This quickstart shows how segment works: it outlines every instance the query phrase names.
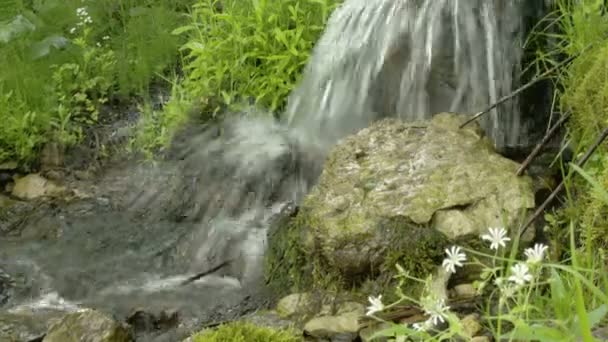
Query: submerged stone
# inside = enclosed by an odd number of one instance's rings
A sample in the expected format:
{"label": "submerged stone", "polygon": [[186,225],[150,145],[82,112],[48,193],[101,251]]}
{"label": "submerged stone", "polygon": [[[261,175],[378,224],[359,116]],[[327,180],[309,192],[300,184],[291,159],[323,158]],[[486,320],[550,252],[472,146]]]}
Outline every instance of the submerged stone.
{"label": "submerged stone", "polygon": [[330,153],[318,183],[304,200],[295,221],[291,238],[297,239],[304,260],[315,260],[316,274],[336,274],[344,279],[369,278],[374,271],[392,269],[398,261],[410,272],[426,275],[441,262],[448,242],[478,239],[490,227],[514,227],[528,210],[534,207],[534,196],[531,178],[515,176],[518,164],[499,155],[476,122],[460,130],[459,126],[468,116],[449,113],[439,113],[429,122],[407,124],[393,119],[382,120],[356,134],[343,139]]}

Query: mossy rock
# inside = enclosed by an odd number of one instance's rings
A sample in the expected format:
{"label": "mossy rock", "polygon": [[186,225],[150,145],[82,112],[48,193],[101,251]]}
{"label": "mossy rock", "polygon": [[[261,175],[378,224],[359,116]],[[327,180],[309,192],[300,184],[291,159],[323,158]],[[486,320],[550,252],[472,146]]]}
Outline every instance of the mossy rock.
{"label": "mossy rock", "polygon": [[88,309],[68,314],[56,323],[52,325],[43,340],[43,342],[71,342],[84,341],[107,342],[133,342],[134,338],[130,330],[123,324],[104,314],[94,310]]}
{"label": "mossy rock", "polygon": [[383,120],[341,141],[330,153],[319,181],[303,202],[296,218],[270,236],[270,248],[267,260],[267,277],[269,282],[283,288],[297,286],[300,291],[314,284],[325,286],[339,282],[341,287],[358,288],[367,281],[389,280],[397,262],[414,276],[425,277],[434,270],[444,257],[444,249],[450,244],[479,244],[479,236],[494,226],[516,227],[534,206],[534,194],[532,181],[528,176],[516,177],[518,164],[496,153],[478,125],[474,123],[463,129],[458,128],[469,116],[440,112],[429,122],[407,124],[395,119]]}
{"label": "mossy rock", "polygon": [[285,330],[281,330],[258,326],[244,322],[235,322],[223,325],[215,329],[210,329],[199,333],[193,336],[190,340],[193,342],[277,342],[302,342],[304,338],[296,335],[295,331]]}

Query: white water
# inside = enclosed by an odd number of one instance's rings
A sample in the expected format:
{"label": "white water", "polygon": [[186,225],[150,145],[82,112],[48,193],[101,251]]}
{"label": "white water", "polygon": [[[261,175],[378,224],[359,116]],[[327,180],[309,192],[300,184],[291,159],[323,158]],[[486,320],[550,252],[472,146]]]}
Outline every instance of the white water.
{"label": "white water", "polygon": [[[304,163],[322,166],[325,153],[342,137],[368,126],[370,122],[386,116],[396,116],[408,121],[426,119],[440,111],[476,112],[509,93],[517,82],[512,75],[517,72],[521,58],[522,0],[348,0],[331,15],[326,30],[315,47],[301,83],[290,96],[286,114],[287,128],[269,120],[252,117],[234,121],[223,142],[205,137],[198,140],[194,149],[194,164],[206,163],[197,179],[206,179],[215,184],[201,184],[193,199],[201,205],[201,222],[214,222],[211,229],[204,229],[194,239],[198,246],[193,259],[193,266],[206,268],[251,249],[258,256],[245,258],[243,267],[229,274],[238,278],[254,278],[261,270],[262,256],[266,248],[266,224],[260,229],[253,229],[245,222],[250,222],[252,213],[270,212],[269,199],[277,203],[293,200],[297,202],[311,187],[309,171],[299,164],[291,171],[284,171],[286,157],[296,160],[305,154]],[[482,125],[498,146],[516,145],[522,141],[522,127],[517,100],[498,106],[482,120]],[[219,194],[230,202],[245,202],[236,211],[222,207],[217,211],[208,209],[211,196]],[[225,168],[222,180],[211,176],[217,167]],[[295,172],[293,176],[284,179],[285,172]],[[267,222],[268,215],[264,215],[262,222]]]}
{"label": "white water", "polygon": [[[330,18],[325,32],[316,46],[301,83],[290,97],[286,114],[287,128],[267,119],[251,118],[235,120],[220,140],[211,134],[202,134],[189,142],[184,163],[192,165],[193,174],[180,175],[186,187],[178,187],[177,193],[191,208],[187,215],[200,224],[200,229],[190,237],[193,250],[189,252],[192,271],[186,274],[158,275],[136,274],[100,291],[99,295],[124,294],[129,295],[135,292],[156,293],[176,288],[192,275],[213,267],[228,259],[239,257],[241,265],[220,275],[214,274],[199,279],[192,285],[239,289],[245,282],[259,277],[266,245],[266,232],[270,215],[277,212],[277,204],[292,201],[297,203],[310,188],[326,153],[337,140],[362,128],[381,117],[394,116],[407,120],[425,119],[440,111],[476,112],[512,90],[518,80],[513,78],[521,59],[521,0],[347,0]],[[522,124],[516,101],[511,101],[491,112],[481,122],[497,145],[516,145],[522,141]],[[67,302],[52,292],[46,292],[38,299],[21,305],[14,309],[45,308],[77,309],[77,304]],[[171,187],[163,183],[163,191]]]}
{"label": "white water", "polygon": [[[289,126],[306,132],[310,140],[323,141],[330,146],[338,139],[364,127],[380,117],[395,116],[407,121],[431,118],[434,113],[445,111],[467,113],[475,113],[509,93],[518,80],[513,77],[519,69],[521,57],[522,8],[523,0],[347,0],[330,18],[325,33],[317,44],[301,85],[291,94],[287,113]],[[481,120],[482,125],[498,146],[516,145],[522,141],[522,123],[516,99],[498,107]]]}

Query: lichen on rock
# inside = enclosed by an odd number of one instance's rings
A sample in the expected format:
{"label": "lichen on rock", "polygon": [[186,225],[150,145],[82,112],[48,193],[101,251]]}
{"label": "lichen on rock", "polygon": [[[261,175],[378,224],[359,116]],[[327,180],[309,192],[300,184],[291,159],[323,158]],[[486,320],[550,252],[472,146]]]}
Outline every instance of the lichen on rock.
{"label": "lichen on rock", "polygon": [[430,122],[406,123],[393,119],[382,120],[339,142],[329,154],[319,181],[302,203],[297,217],[282,231],[282,238],[271,239],[270,260],[282,259],[283,265],[292,270],[281,270],[302,277],[304,273],[339,278],[351,286],[393,269],[396,262],[415,275],[424,277],[438,265],[443,257],[443,249],[450,243],[476,239],[491,226],[514,227],[528,210],[534,207],[534,196],[531,178],[515,176],[518,164],[498,154],[476,123],[459,129],[467,116],[450,113],[439,113]]}

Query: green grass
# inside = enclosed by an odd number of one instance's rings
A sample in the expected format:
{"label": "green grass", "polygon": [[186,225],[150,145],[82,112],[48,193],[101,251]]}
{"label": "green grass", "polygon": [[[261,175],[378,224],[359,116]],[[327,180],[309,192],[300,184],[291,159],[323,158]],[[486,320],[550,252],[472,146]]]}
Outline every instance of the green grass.
{"label": "green grass", "polygon": [[203,117],[214,118],[224,108],[238,109],[242,106],[254,104],[272,113],[278,114],[284,106],[288,95],[297,83],[314,45],[324,28],[328,15],[341,0],[199,0],[193,8],[190,24],[179,28],[175,32],[188,35],[190,41],[182,47],[187,54],[185,68],[188,75],[184,84],[188,93],[199,103],[203,104]]}
{"label": "green grass", "polygon": [[[166,0],[130,1],[104,0],[84,3],[76,0],[53,0],[33,3],[10,0],[0,0],[0,90],[3,95],[0,103],[0,160],[15,160],[27,165],[35,162],[39,148],[49,140],[69,145],[77,143],[82,137],[82,128],[97,124],[100,106],[112,99],[147,98],[150,83],[163,80],[159,77],[174,70],[179,61],[179,46],[184,42],[182,38],[171,34],[172,30],[179,26],[188,10],[187,1]],[[80,17],[77,13],[77,8],[86,5],[87,15]],[[91,22],[82,22],[88,16]]]}
{"label": "green grass", "polygon": [[197,334],[193,336],[193,342],[303,342],[302,338],[297,336],[294,332],[285,330],[277,330],[269,328],[256,326],[250,323],[240,322],[235,322],[223,325],[222,325],[216,329],[211,329]]}
{"label": "green grass", "polygon": [[[174,133],[186,120],[191,112],[199,112],[196,118],[204,121],[215,118],[223,109],[238,110],[253,104],[270,113],[279,113],[285,104],[287,96],[297,83],[314,44],[323,30],[327,17],[340,0],[228,0],[224,1],[200,0],[103,0],[86,3],[86,10],[92,22],[83,24],[76,10],[84,4],[79,0],[31,2],[14,0],[0,0],[0,86],[3,96],[0,100],[0,121],[7,124],[0,126],[0,160],[16,160],[24,165],[35,164],[37,153],[46,142],[53,141],[68,145],[76,144],[83,138],[83,128],[94,126],[99,120],[100,106],[110,101],[137,101],[142,107],[143,118],[140,128],[130,145],[131,150],[141,150],[149,157],[168,146]],[[173,97],[163,110],[151,110],[150,88],[154,83],[172,87]]]}

